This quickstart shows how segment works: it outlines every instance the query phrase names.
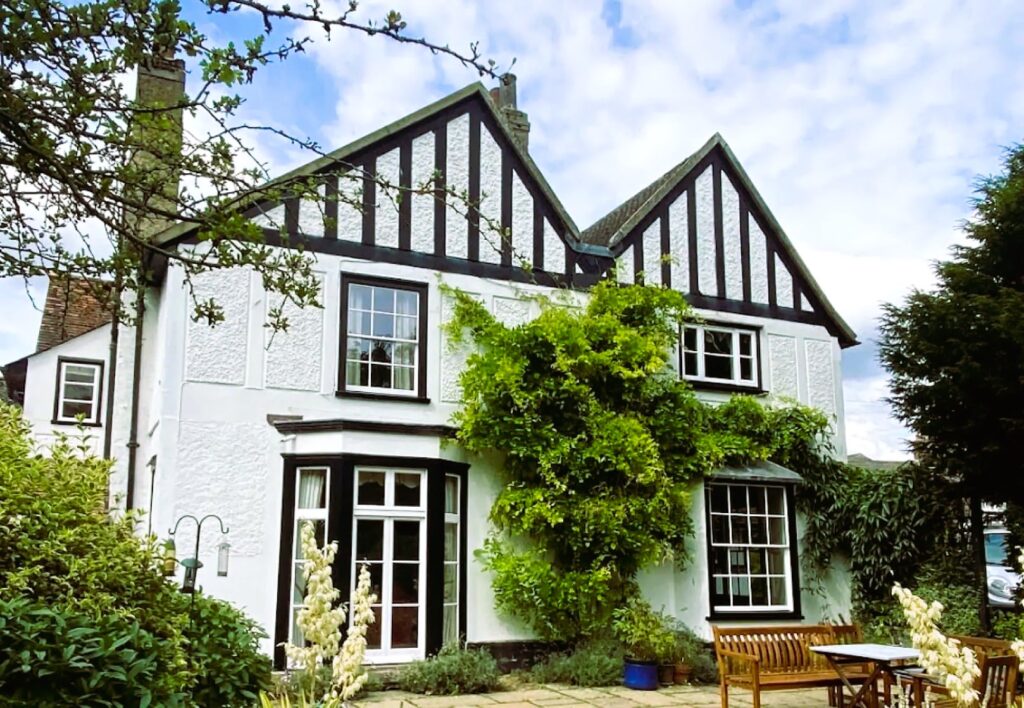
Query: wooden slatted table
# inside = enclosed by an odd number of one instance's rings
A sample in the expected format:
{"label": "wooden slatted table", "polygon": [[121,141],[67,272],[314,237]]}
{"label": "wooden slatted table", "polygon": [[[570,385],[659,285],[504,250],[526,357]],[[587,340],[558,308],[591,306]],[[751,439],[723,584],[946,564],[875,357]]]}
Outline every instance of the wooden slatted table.
{"label": "wooden slatted table", "polygon": [[[905,662],[918,660],[920,656],[918,650],[905,647],[868,643],[858,644],[810,646],[810,650],[825,657],[837,673],[852,698],[851,706],[855,707],[859,705],[871,708],[877,704],[877,697],[873,687],[882,676],[892,681],[894,670],[900,668]],[[868,679],[857,690],[849,680],[843,667],[853,664],[862,664],[869,661],[873,667]]]}

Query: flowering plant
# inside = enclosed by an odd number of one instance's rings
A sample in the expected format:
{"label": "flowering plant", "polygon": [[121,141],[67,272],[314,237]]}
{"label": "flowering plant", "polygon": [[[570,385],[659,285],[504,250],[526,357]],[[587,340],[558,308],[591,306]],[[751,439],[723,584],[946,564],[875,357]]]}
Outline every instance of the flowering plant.
{"label": "flowering plant", "polygon": [[321,667],[330,664],[332,677],[329,694],[313,701],[326,708],[332,708],[341,705],[357,695],[368,679],[361,665],[365,657],[367,626],[376,620],[371,607],[378,599],[371,591],[371,578],[366,566],[361,567],[357,586],[351,600],[352,622],[345,641],[341,644],[341,628],[346,618],[345,607],[336,604],[341,592],[334,588],[330,570],[337,551],[337,542],[328,543],[321,549],[317,543],[313,525],[306,521],[300,528],[300,541],[304,561],[302,571],[305,582],[304,607],[298,611],[296,622],[305,640],[304,646],[284,645],[289,664],[300,667],[310,684],[308,689],[311,694],[316,694],[316,678]]}

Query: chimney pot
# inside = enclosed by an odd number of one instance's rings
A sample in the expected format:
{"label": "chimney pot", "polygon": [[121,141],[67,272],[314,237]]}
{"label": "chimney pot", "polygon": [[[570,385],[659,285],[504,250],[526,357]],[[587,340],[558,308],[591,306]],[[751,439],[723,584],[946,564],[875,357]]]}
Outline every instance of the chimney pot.
{"label": "chimney pot", "polygon": [[490,94],[512,135],[513,139],[524,151],[528,151],[528,140],[530,125],[527,114],[517,109],[517,85],[516,76],[510,72],[499,77],[499,85],[491,89]]}

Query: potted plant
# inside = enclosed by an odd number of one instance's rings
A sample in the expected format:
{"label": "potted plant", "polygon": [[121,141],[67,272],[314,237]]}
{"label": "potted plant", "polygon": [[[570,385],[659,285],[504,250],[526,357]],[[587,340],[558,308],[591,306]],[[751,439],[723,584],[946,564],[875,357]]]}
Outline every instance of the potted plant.
{"label": "potted plant", "polygon": [[674,655],[675,662],[674,671],[674,680],[676,684],[683,684],[688,683],[693,679],[705,682],[715,680],[715,666],[709,653],[706,643],[686,625],[680,622],[673,622]]}
{"label": "potted plant", "polygon": [[624,607],[617,609],[613,614],[613,631],[626,648],[626,655],[624,669],[624,686],[639,690],[657,690],[659,678],[658,668],[661,661],[672,654],[674,645],[674,636],[666,625],[663,617],[652,610],[646,602],[637,598],[631,598]]}
{"label": "potted plant", "polygon": [[674,637],[673,648],[673,682],[678,685],[689,683],[692,672],[692,667],[690,660],[693,649],[689,631],[678,625],[673,632]]}

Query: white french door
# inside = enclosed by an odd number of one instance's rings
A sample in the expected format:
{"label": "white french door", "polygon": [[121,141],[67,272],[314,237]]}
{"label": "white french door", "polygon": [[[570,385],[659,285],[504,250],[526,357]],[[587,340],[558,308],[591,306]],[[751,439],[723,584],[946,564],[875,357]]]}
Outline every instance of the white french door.
{"label": "white french door", "polygon": [[423,658],[425,654],[426,473],[422,470],[393,469],[361,467],[355,469],[354,480],[355,485],[352,544],[352,586],[354,590],[361,567],[366,566],[370,572],[372,590],[378,597],[373,607],[376,622],[367,629],[367,663],[388,663]]}

